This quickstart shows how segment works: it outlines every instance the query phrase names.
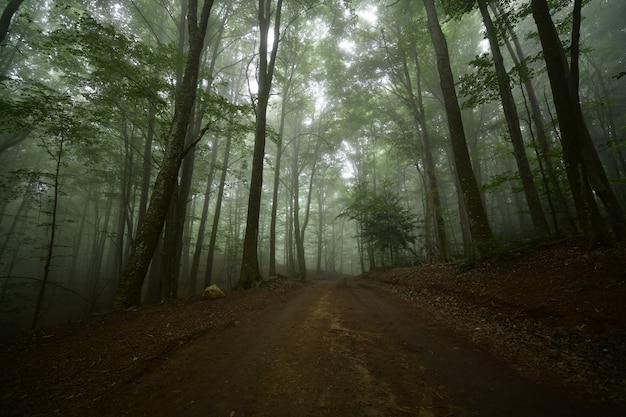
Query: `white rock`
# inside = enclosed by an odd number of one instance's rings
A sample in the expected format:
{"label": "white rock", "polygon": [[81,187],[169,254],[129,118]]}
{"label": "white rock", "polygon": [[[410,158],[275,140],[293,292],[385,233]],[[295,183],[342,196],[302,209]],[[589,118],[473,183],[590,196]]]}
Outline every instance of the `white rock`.
{"label": "white rock", "polygon": [[225,297],[225,294],[217,285],[213,284],[205,289],[202,296],[205,299],[212,299]]}

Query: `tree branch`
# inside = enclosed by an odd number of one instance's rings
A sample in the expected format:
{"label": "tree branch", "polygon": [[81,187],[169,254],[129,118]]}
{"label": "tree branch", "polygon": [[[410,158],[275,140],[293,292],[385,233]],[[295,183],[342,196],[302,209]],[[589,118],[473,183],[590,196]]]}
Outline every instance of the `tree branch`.
{"label": "tree branch", "polygon": [[205,126],[205,127],[200,130],[193,141],[186,146],[182,152],[180,156],[180,160],[184,159],[188,152],[200,142],[206,133],[210,128],[213,122],[209,121]]}

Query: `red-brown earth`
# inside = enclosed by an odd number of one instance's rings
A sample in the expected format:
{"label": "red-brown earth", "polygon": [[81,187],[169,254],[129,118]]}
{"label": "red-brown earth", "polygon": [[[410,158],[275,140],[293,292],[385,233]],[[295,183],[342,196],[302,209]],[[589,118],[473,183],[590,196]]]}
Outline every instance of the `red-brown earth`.
{"label": "red-brown earth", "polygon": [[510,251],[499,260],[469,265],[426,265],[367,274],[363,277],[319,276],[298,284],[287,279],[272,287],[234,293],[218,300],[185,300],[115,312],[0,340],[0,416],[8,416],[377,416],[626,416],[626,247],[588,252],[579,241],[569,240],[528,252]]}

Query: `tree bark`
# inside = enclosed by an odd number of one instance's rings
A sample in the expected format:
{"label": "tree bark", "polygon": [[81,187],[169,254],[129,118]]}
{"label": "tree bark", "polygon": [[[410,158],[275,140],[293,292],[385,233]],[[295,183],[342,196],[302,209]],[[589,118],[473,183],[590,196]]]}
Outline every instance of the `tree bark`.
{"label": "tree bark", "polygon": [[156,117],[156,106],[150,101],[148,112],[148,129],[145,142],[144,143],[144,150],[142,155],[143,161],[141,191],[139,203],[139,212],[137,218],[137,224],[139,225],[143,223],[144,218],[147,207],[152,169],[152,147],[154,136]]}
{"label": "tree bark", "polygon": [[269,276],[276,276],[276,232],[278,200],[280,181],[280,173],[283,150],[283,140],[287,103],[289,95],[291,83],[291,76],[283,87],[280,119],[276,154],[276,158],[274,166],[274,177],[271,212],[270,225],[270,243]]}
{"label": "tree bark", "polygon": [[316,270],[316,274],[322,274],[322,256],[324,245],[325,215],[326,214],[325,207],[326,191],[322,187],[318,187],[317,194],[317,209],[318,213],[317,228],[316,232],[317,236]]}
{"label": "tree bark", "polygon": [[545,60],[554,102],[558,117],[565,167],[577,214],[582,229],[589,241],[591,246],[600,246],[611,245],[612,241],[595,201],[583,155],[584,134],[581,130],[584,124],[581,120],[577,120],[577,116],[581,114],[580,107],[573,96],[571,89],[570,74],[565,56],[555,27],[546,0],[531,0],[531,6],[533,17],[537,26]]}
{"label": "tree bark", "polygon": [[423,0],[427,15],[428,25],[429,30],[436,54],[439,77],[447,116],[453,155],[458,178],[462,192],[473,241],[476,247],[479,256],[485,256],[494,246],[494,239],[481,198],[469,155],[460,108],[457,97],[451,67],[447,43],[437,16],[434,0]]}
{"label": "tree bark", "polygon": [[266,126],[266,115],[280,36],[280,27],[282,0],[278,0],[275,8],[274,31],[274,39],[271,54],[268,61],[268,33],[270,26],[272,13],[271,8],[271,0],[259,0],[259,29],[260,33],[258,81],[258,92],[256,112],[255,143],[253,153],[252,169],[248,203],[248,210],[243,249],[242,265],[238,282],[235,288],[246,289],[255,286],[262,278],[259,268],[258,259],[258,237],[263,177],[263,162],[265,154]]}
{"label": "tree bark", "polygon": [[0,45],[4,40],[8,33],[11,21],[14,15],[22,4],[24,0],[9,0],[0,18]]}
{"label": "tree bark", "polygon": [[[174,193],[169,215],[166,220],[164,237],[163,270],[163,289],[161,301],[177,299],[177,296],[184,244],[183,240],[188,211],[188,203],[192,187],[192,181],[195,162],[195,155],[196,147],[192,147],[183,159],[180,171],[180,181]],[[185,147],[194,142],[196,134],[202,129],[202,119],[207,107],[203,106],[197,112],[194,104],[192,114],[196,117],[190,121],[186,136]]]}
{"label": "tree bark", "polygon": [[582,142],[584,148],[583,157],[592,187],[604,205],[614,234],[618,241],[626,238],[626,220],[617,198],[611,186],[585,121],[580,103],[579,86],[579,80],[580,28],[582,20],[582,0],[574,0],[571,46],[570,79],[570,87],[579,130],[582,135]]}
{"label": "tree bark", "polygon": [[168,136],[163,163],[157,176],[144,222],[140,228],[131,254],[125,265],[116,296],[115,307],[124,308],[140,304],[143,283],[162,230],[173,192],[178,180],[178,173],[185,154],[184,143],[191,111],[196,95],[199,65],[213,0],[205,0],[201,13],[199,23],[197,13],[197,0],[190,0],[187,14],[189,37],[189,49],[182,83],[177,92],[175,112]]}
{"label": "tree bark", "polygon": [[300,222],[300,189],[299,174],[300,176],[299,161],[300,145],[299,140],[296,140],[292,149],[293,154],[291,167],[292,177],[292,196],[293,218],[293,234],[295,242],[296,252],[296,261],[298,274],[302,277],[306,277],[306,264],[304,252],[304,248]]}
{"label": "tree bark", "polygon": [[36,329],[39,323],[42,308],[47,285],[49,280],[55,242],[56,231],[57,227],[58,208],[60,192],[59,193],[60,181],[60,171],[62,166],[64,138],[63,134],[61,134],[58,153],[55,158],[55,169],[53,185],[53,203],[51,212],[50,227],[50,233],[44,267],[43,276],[41,282],[41,286],[38,295],[32,322],[31,330]]}
{"label": "tree bark", "polygon": [[196,292],[200,261],[202,255],[206,228],[208,217],[209,206],[212,186],[216,168],[217,158],[218,139],[215,135],[212,140],[211,151],[211,156],[208,176],[206,180],[206,185],[204,195],[203,207],[201,216],[192,264],[190,275],[191,275],[190,286],[191,295]]}
{"label": "tree bark", "polygon": [[517,109],[510,85],[510,79],[506,70],[497,35],[485,0],[478,0],[478,4],[485,26],[490,46],[497,78],[499,92],[515,157],[526,201],[534,228],[536,233],[545,236],[549,235],[550,231],[534,181],[533,176],[526,153],[524,140],[521,131]]}
{"label": "tree bark", "polygon": [[[535,133],[535,140],[538,145],[537,158],[539,162],[545,169],[541,169],[547,174],[547,178],[544,182],[548,201],[557,204],[551,204],[554,220],[555,233],[559,234],[560,230],[559,220],[556,211],[561,212],[565,223],[565,231],[571,233],[576,231],[575,221],[567,201],[563,193],[561,185],[557,175],[551,155],[551,146],[548,140],[547,131],[538,98],[531,77],[523,77],[523,85],[528,97],[528,102],[530,105],[530,119],[533,125]],[[505,43],[515,66],[519,66],[526,58],[516,33],[509,20],[495,4],[491,2],[492,11],[505,18],[505,24],[513,44],[506,38]]]}
{"label": "tree bark", "polygon": [[229,135],[226,142],[225,151],[220,181],[213,220],[208,250],[205,274],[205,279],[204,281],[205,287],[211,285],[212,277],[212,271],[214,262],[216,245],[222,202],[224,194],[225,185],[228,167],[232,137]]}
{"label": "tree bark", "polygon": [[622,176],[626,176],[626,161],[623,150],[624,143],[620,138],[617,127],[616,119],[618,111],[616,105],[610,98],[611,95],[608,90],[606,80],[601,70],[593,57],[588,55],[586,57],[590,66],[591,66],[596,74],[597,84],[600,91],[597,96],[601,96],[608,102],[597,111],[606,115],[606,127],[602,130],[606,130],[607,146],[614,150],[614,156],[612,165],[614,166],[613,176],[617,177]]}
{"label": "tree bark", "polygon": [[426,120],[421,84],[421,69],[417,51],[414,46],[413,51],[413,60],[415,65],[417,94],[415,94],[413,88],[406,60],[403,61],[403,65],[405,74],[407,91],[412,112],[415,129],[422,132],[422,136],[424,160],[424,168],[426,176],[425,181],[427,185],[427,198],[429,202],[428,206],[432,207],[437,248],[436,259],[440,261],[446,261],[450,260],[449,246],[446,231],[446,224],[443,215],[443,208],[441,204],[441,198],[438,180],[432,150],[431,139]]}

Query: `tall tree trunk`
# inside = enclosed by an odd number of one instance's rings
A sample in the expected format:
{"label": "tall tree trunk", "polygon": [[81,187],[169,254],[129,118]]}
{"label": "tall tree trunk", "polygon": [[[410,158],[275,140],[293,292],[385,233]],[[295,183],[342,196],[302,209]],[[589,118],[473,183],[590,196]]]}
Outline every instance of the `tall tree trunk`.
{"label": "tall tree trunk", "polygon": [[232,136],[229,135],[226,142],[224,158],[222,166],[222,171],[218,191],[210,238],[207,256],[204,285],[206,287],[210,285],[212,280],[212,273],[215,256],[215,252],[222,205],[226,180],[232,140]]}
{"label": "tall tree trunk", "polygon": [[456,171],[462,192],[473,241],[480,256],[486,255],[494,246],[494,239],[481,198],[469,155],[460,108],[457,97],[451,68],[447,43],[437,16],[434,0],[423,0],[427,15],[429,32],[433,43],[437,60],[437,66],[443,95]]}
{"label": "tall tree trunk", "polygon": [[152,171],[152,147],[154,136],[154,131],[156,120],[156,108],[152,101],[149,105],[148,116],[148,129],[145,142],[144,143],[142,176],[141,189],[139,204],[139,210],[136,224],[142,225],[147,207],[150,190],[150,182]]}
{"label": "tall tree trunk", "polygon": [[201,13],[199,23],[197,13],[197,0],[190,0],[187,18],[189,37],[189,49],[182,83],[176,94],[175,114],[171,126],[165,150],[163,163],[157,176],[144,222],[140,228],[131,254],[126,263],[118,289],[115,303],[116,307],[128,307],[140,304],[141,291],[144,279],[159,239],[171,200],[172,193],[177,183],[179,169],[185,154],[184,143],[191,111],[195,100],[200,59],[202,51],[210,13],[214,0],[205,0]]}
{"label": "tall tree trunk", "polygon": [[202,211],[196,244],[190,275],[191,281],[190,285],[192,294],[194,294],[197,289],[197,283],[199,271],[200,260],[202,255],[206,228],[207,223],[211,191],[216,168],[218,149],[218,137],[214,135],[211,147],[211,157],[208,177],[206,181],[206,186],[204,194],[203,208]]}
{"label": "tall tree trunk", "polygon": [[574,0],[571,49],[570,78],[570,86],[578,129],[580,133],[584,150],[583,157],[592,187],[604,205],[614,234],[618,240],[626,239],[626,220],[617,198],[611,186],[585,121],[580,103],[579,86],[579,78],[580,28],[582,19],[581,15],[583,0]]}
{"label": "tall tree trunk", "polygon": [[285,197],[286,205],[286,214],[287,223],[285,229],[285,256],[288,274],[292,275],[296,273],[296,264],[294,250],[294,242],[293,235],[294,237],[293,208],[293,197],[291,192]]}
{"label": "tall tree trunk", "polygon": [[84,248],[83,241],[85,237],[85,227],[90,204],[94,200],[88,197],[89,198],[81,208],[80,220],[78,230],[74,233],[75,241],[74,239],[71,260],[71,264],[67,273],[69,280],[68,280],[70,288],[77,278],[76,273],[79,264],[84,265],[85,254],[81,252]]}
{"label": "tall tree trunk", "polygon": [[550,231],[535,184],[533,176],[526,153],[524,140],[522,135],[517,108],[511,89],[510,81],[500,49],[499,42],[491,17],[487,8],[486,0],[478,0],[478,4],[485,26],[491,50],[498,83],[498,88],[507,124],[508,130],[514,150],[514,155],[532,222],[536,233],[545,236],[549,235]]}
{"label": "tall tree trunk", "polygon": [[53,200],[50,223],[50,233],[46,255],[43,275],[40,288],[38,295],[32,322],[31,330],[37,329],[39,322],[47,286],[49,279],[53,256],[57,226],[60,180],[60,174],[63,158],[63,153],[64,137],[62,133],[61,135],[58,152],[57,155],[49,154],[55,158],[55,170],[53,184]]}
{"label": "tall tree trunk", "polygon": [[291,185],[292,189],[293,224],[293,234],[295,242],[297,271],[300,276],[305,277],[306,275],[306,264],[304,256],[304,252],[300,222],[300,189],[299,174],[300,176],[299,161],[300,145],[299,140],[296,140],[291,151],[293,152],[291,165],[292,179]]}
{"label": "tall tree trunk", "polygon": [[596,74],[597,84],[600,90],[599,96],[606,100],[606,104],[602,106],[599,112],[606,112],[606,130],[607,146],[614,150],[616,162],[614,162],[614,176],[626,176],[626,159],[623,152],[624,142],[620,140],[616,122],[616,106],[610,98],[610,94],[608,90],[606,80],[601,71],[597,63],[592,56],[587,55],[586,58]]}
{"label": "tall tree trunk", "polygon": [[[300,236],[298,250],[298,256],[301,262],[299,262],[300,268],[299,273],[302,278],[307,278],[307,272],[305,254],[304,246],[305,236],[305,232],[309,222],[313,188],[314,182],[316,175],[319,160],[317,158],[313,163],[310,174],[305,208],[304,215],[304,219],[300,228],[299,234]],[[321,158],[321,147],[322,141],[320,136],[318,135],[318,139],[316,142],[316,148],[314,155]]]}
{"label": "tall tree trunk", "polygon": [[564,161],[567,175],[580,224],[591,245],[611,245],[612,241],[595,201],[583,156],[584,134],[581,130],[583,122],[576,117],[581,114],[580,107],[573,96],[571,89],[570,74],[565,56],[555,27],[546,0],[531,0],[531,5],[533,17],[537,26],[550,83],[555,107],[558,115]]}
{"label": "tall tree trunk", "polygon": [[0,18],[0,43],[1,45],[8,33],[11,21],[14,15],[17,11],[24,0],[9,0]]}
{"label": "tall tree trunk", "polygon": [[[181,225],[180,262],[180,269],[177,273],[186,279],[187,293],[191,295],[196,294],[199,264],[202,248],[203,235],[205,230],[210,190],[215,169],[216,148],[212,152],[211,173],[207,184],[203,209],[203,217],[200,223],[201,228],[198,232],[197,242],[201,243],[197,246],[195,251],[190,264],[189,253],[191,249],[191,244],[194,222],[192,216],[194,204],[188,205],[191,193],[194,162],[195,161],[195,147],[185,159],[181,176],[181,188],[183,192],[179,197],[179,205],[186,207],[180,218]],[[210,95],[215,77],[215,69],[218,57],[221,51],[220,47],[225,29],[227,17],[222,18],[218,16],[220,23],[209,49],[211,53],[208,59],[208,81],[204,90],[206,95]],[[207,114],[208,102],[201,105],[196,114],[196,120],[194,128],[195,133],[201,129],[203,117]],[[223,9],[226,16],[229,12],[229,3]]]}
{"label": "tall tree trunk", "polygon": [[274,166],[274,178],[272,200],[270,226],[270,243],[269,276],[276,276],[276,232],[278,200],[280,181],[280,173],[283,150],[283,140],[286,115],[287,105],[291,83],[291,78],[285,85],[282,93],[281,112],[279,125],[278,140],[276,144],[276,158]]}
{"label": "tall tree trunk", "polygon": [[171,201],[164,225],[164,229],[162,237],[162,249],[159,254],[161,258],[161,267],[153,271],[159,275],[160,287],[160,295],[158,302],[171,300],[174,282],[176,278],[178,266],[177,259],[178,259],[177,234],[178,230],[176,222],[178,216],[176,203],[178,199],[179,191],[180,187],[177,183],[173,188],[171,197]]}
{"label": "tall tree trunk", "polygon": [[[195,146],[184,156],[180,177],[180,183],[175,187],[175,191],[172,197],[172,205],[165,224],[163,262],[163,288],[161,301],[172,300],[177,298],[178,285],[182,259],[184,229],[188,210],[188,205],[195,162]],[[186,135],[185,146],[190,146],[194,139],[194,133],[201,130],[202,116],[202,110],[194,119],[190,120]],[[196,113],[192,109],[192,114]]]}
{"label": "tall tree trunk", "polygon": [[266,124],[266,115],[280,36],[280,27],[282,0],[278,0],[275,8],[274,31],[274,39],[271,54],[268,61],[268,37],[272,14],[271,6],[272,0],[259,0],[258,18],[259,22],[260,40],[259,46],[258,95],[256,109],[255,143],[253,153],[252,169],[248,205],[248,210],[243,249],[242,265],[238,282],[235,288],[246,289],[255,286],[262,278],[259,268],[258,257],[258,237],[263,177],[263,162],[265,154]]}
{"label": "tall tree trunk", "polygon": [[321,274],[323,272],[322,267],[322,254],[324,246],[325,214],[324,203],[326,194],[322,187],[318,187],[317,194],[317,207],[318,213],[317,230],[317,234],[316,272],[317,274]]}
{"label": "tall tree trunk", "polygon": [[[97,306],[99,298],[106,285],[100,288],[100,281],[102,274],[102,266],[106,244],[108,240],[108,230],[111,217],[113,202],[111,198],[107,198],[104,213],[103,220],[101,220],[99,212],[99,202],[96,197],[94,205],[94,222],[95,224],[88,271],[91,277],[91,284],[90,297],[91,303],[90,314]],[[104,195],[111,195],[115,185],[110,183],[108,192]],[[104,305],[111,306],[108,302]],[[112,299],[111,295],[108,299]]]}
{"label": "tall tree trunk", "polygon": [[130,204],[130,200],[133,172],[133,148],[127,130],[127,122],[126,118],[122,117],[122,135],[124,139],[124,143],[123,168],[119,186],[119,201],[117,217],[117,228],[115,242],[115,258],[114,256],[115,279],[119,280],[122,274],[125,259],[124,248],[127,240],[132,240],[131,231],[128,229],[128,239],[126,239],[126,221]]}
{"label": "tall tree trunk", "polygon": [[[555,169],[551,155],[551,146],[548,140],[548,135],[538,98],[531,77],[523,77],[522,82],[527,95],[530,106],[530,119],[534,128],[535,134],[534,139],[538,145],[538,160],[543,167],[542,171],[546,174],[547,178],[544,182],[546,190],[547,198],[552,208],[553,200],[555,206],[552,210],[554,218],[555,233],[560,232],[559,220],[556,216],[555,209],[562,214],[566,231],[572,233],[576,231],[576,225],[568,203],[565,197]],[[491,3],[492,11],[505,18],[505,25],[513,44],[505,37],[505,43],[515,66],[519,66],[526,58],[518,37],[508,18],[495,3]]]}
{"label": "tall tree trunk", "polygon": [[421,84],[421,68],[417,51],[414,45],[412,52],[416,75],[416,81],[417,95],[414,93],[407,62],[403,62],[410,105],[412,110],[415,129],[422,132],[424,167],[427,184],[427,198],[430,203],[426,205],[432,207],[435,233],[437,238],[437,250],[436,259],[442,261],[448,261],[450,257],[448,241],[446,233],[446,226],[443,214],[443,208],[441,204],[441,198],[432,149],[430,134],[426,121]]}

